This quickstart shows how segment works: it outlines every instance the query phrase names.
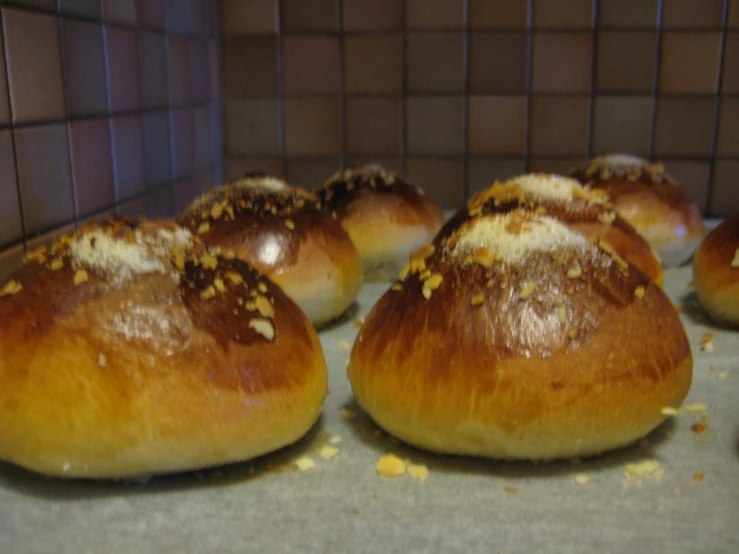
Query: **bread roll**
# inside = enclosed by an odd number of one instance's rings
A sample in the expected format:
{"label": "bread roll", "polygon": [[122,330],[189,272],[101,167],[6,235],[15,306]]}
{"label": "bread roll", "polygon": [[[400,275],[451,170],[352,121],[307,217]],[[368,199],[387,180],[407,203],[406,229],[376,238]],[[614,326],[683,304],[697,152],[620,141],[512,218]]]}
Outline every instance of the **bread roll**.
{"label": "bread roll", "polygon": [[415,253],[397,283],[381,297],[366,319],[351,352],[347,373],[358,403],[383,429],[412,445],[435,452],[509,459],[554,459],[589,455],[626,445],[647,434],[664,420],[662,408],[680,406],[691,384],[692,358],[688,340],[673,306],[661,289],[641,272],[595,246],[554,218],[518,209],[480,216],[466,222],[437,248],[425,246]]}
{"label": "bread roll", "polygon": [[384,169],[378,165],[363,165],[337,172],[327,180],[317,192],[322,207],[335,216],[350,236],[362,257],[366,281],[392,281],[406,262],[410,253],[425,242],[430,241],[444,222],[443,212],[431,200],[424,195],[423,190],[407,182],[401,175]]}
{"label": "bread roll", "polygon": [[639,158],[627,155],[612,155],[592,159],[584,166],[573,171],[572,176],[596,189],[604,189],[608,194],[611,202],[617,210],[655,249],[665,267],[676,266],[690,260],[701,238],[703,231],[703,221],[699,208],[664,170],[662,164],[651,164]]}
{"label": "bread roll", "polygon": [[435,242],[447,236],[463,222],[477,215],[509,210],[515,207],[524,207],[539,213],[544,213],[564,223],[574,230],[584,235],[592,242],[610,249],[640,270],[659,285],[663,286],[663,277],[660,262],[650,245],[621,217],[617,214],[603,191],[593,191],[586,189],[573,179],[553,174],[527,174],[512,178],[504,183],[496,182],[489,188],[478,193],[444,225]]}
{"label": "bread roll", "polygon": [[90,225],[61,239],[48,250],[42,249],[30,254],[26,263],[0,290],[0,459],[51,476],[97,478],[129,478],[189,470],[249,459],[297,441],[317,421],[327,389],[327,369],[317,334],[298,307],[275,284],[240,260],[216,256],[187,231],[171,223],[118,221]]}
{"label": "bread roll", "polygon": [[249,174],[243,178],[213,189],[197,199],[177,217],[177,221],[210,244],[233,251],[237,257],[251,264],[270,277],[300,306],[314,325],[320,326],[342,314],[354,301],[364,281],[362,261],[352,241],[336,220],[320,209],[314,196],[298,187],[292,187],[283,181],[260,174]]}
{"label": "bread roll", "polygon": [[735,326],[739,326],[739,213],[722,222],[703,239],[696,252],[693,265],[694,284],[699,302],[710,316],[718,323]]}

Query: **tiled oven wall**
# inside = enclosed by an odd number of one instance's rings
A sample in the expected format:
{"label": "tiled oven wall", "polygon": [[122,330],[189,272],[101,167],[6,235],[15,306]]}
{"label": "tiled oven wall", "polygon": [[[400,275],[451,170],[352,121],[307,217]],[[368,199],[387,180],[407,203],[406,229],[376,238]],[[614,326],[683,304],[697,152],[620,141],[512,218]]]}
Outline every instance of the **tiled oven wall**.
{"label": "tiled oven wall", "polygon": [[222,43],[222,95],[224,103],[226,174],[232,178],[248,170],[261,169],[284,176],[291,182],[312,188],[343,164],[375,159],[404,172],[446,208],[456,208],[472,192],[497,179],[526,171],[564,171],[591,154],[627,152],[664,162],[710,217],[739,211],[739,0],[221,0]]}
{"label": "tiled oven wall", "polygon": [[218,85],[218,3],[214,0],[0,0],[1,33],[0,42],[0,280],[17,265],[25,247],[29,249],[90,218],[115,214],[170,217],[200,190],[222,179],[221,123]]}

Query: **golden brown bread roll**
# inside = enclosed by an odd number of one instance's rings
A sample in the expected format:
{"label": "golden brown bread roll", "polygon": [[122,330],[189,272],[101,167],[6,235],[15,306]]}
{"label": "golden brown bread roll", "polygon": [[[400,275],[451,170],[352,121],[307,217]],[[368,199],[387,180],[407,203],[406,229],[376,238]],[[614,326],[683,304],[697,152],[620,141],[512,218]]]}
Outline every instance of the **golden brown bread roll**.
{"label": "golden brown bread roll", "polygon": [[509,212],[480,216],[466,222],[437,248],[425,246],[415,253],[397,283],[383,295],[367,317],[353,346],[347,372],[358,403],[382,428],[409,444],[437,452],[511,459],[554,459],[588,455],[625,445],[647,434],[664,420],[663,407],[678,407],[691,387],[692,357],[687,338],[673,305],[658,286],[639,271],[604,252],[555,219],[517,208]]}
{"label": "golden brown bread roll", "polygon": [[462,222],[478,215],[510,210],[514,207],[523,207],[554,217],[593,242],[613,251],[635,266],[659,285],[663,286],[663,277],[660,262],[650,245],[621,217],[617,214],[603,191],[593,191],[586,189],[573,179],[558,175],[541,173],[517,176],[503,183],[497,182],[490,187],[474,195],[444,226],[435,239],[437,245],[442,238],[449,236]]}
{"label": "golden brown bread roll", "polygon": [[666,172],[661,164],[650,164],[644,160],[633,156],[620,154],[600,157],[591,160],[585,165],[573,171],[572,176],[595,189],[604,189],[608,194],[611,202],[623,218],[631,224],[655,249],[665,267],[676,266],[690,260],[701,238],[703,231],[703,220],[699,208]]}
{"label": "golden brown bread roll", "polygon": [[394,279],[407,260],[410,253],[435,235],[444,221],[443,213],[419,188],[410,184],[399,174],[386,170],[378,165],[371,164],[349,168],[336,173],[328,179],[316,193],[324,209],[335,215],[358,249],[364,265],[365,279],[369,281],[390,281]]}
{"label": "golden brown bread roll", "polygon": [[739,326],[739,213],[722,222],[705,237],[699,246],[694,257],[693,268],[694,283],[699,302],[710,316],[719,323]]}
{"label": "golden brown bread roll", "polygon": [[234,251],[237,257],[251,264],[270,277],[300,306],[314,325],[319,326],[341,315],[354,301],[364,281],[362,261],[353,243],[340,224],[327,213],[320,209],[314,196],[298,187],[292,187],[281,180],[261,174],[251,174],[216,188],[198,198],[178,216],[177,221],[209,244]]}
{"label": "golden brown bread roll", "polygon": [[0,291],[0,458],[40,473],[62,477],[122,478],[188,470],[249,459],[297,441],[318,419],[327,388],[327,371],[318,335],[298,307],[272,282],[240,260],[216,256],[188,232],[172,223],[116,221],[90,225],[61,239],[48,250],[35,251]]}

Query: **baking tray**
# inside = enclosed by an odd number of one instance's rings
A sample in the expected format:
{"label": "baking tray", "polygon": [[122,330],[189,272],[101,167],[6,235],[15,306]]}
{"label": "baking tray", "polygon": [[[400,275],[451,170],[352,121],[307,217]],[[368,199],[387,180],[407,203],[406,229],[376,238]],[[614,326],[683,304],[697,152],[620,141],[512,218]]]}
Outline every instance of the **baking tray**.
{"label": "baking tray", "polygon": [[[707,411],[687,411],[668,420],[645,440],[626,449],[577,462],[515,463],[434,455],[403,445],[381,433],[354,404],[344,370],[350,347],[358,331],[355,322],[366,315],[388,284],[366,284],[349,314],[320,333],[330,372],[330,391],[321,420],[305,439],[289,448],[254,461],[188,474],[154,478],[145,483],[70,481],[45,478],[7,464],[0,464],[0,552],[116,553],[151,552],[441,552],[739,552],[739,332],[717,328],[705,319],[690,288],[691,270],[687,267],[666,271],[666,291],[681,311],[694,356],[694,381],[686,403],[704,405]],[[376,472],[377,459],[389,452],[429,468],[429,477],[423,482],[410,477],[382,478]],[[314,469],[297,470],[293,462],[306,455],[316,463]],[[334,458],[323,459],[318,450],[329,442],[340,451]],[[701,351],[701,338],[713,333],[712,350]]]}

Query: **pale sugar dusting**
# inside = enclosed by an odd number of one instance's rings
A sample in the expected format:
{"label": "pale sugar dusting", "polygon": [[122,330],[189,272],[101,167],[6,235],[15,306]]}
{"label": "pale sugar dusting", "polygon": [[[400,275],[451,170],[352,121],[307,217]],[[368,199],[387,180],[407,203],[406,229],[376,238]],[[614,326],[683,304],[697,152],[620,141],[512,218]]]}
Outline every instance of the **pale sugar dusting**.
{"label": "pale sugar dusting", "polygon": [[639,157],[627,154],[613,154],[595,158],[590,162],[603,167],[609,167],[616,170],[623,170],[625,171],[632,168],[640,168],[649,165],[647,161]]}
{"label": "pale sugar dusting", "polygon": [[506,213],[480,217],[470,221],[452,250],[453,255],[468,256],[481,247],[487,248],[495,257],[506,263],[518,264],[533,252],[550,252],[563,247],[573,247],[587,252],[596,249],[584,237],[553,218],[545,216],[524,218],[517,214]]}
{"label": "pale sugar dusting", "polygon": [[569,202],[573,200],[575,189],[584,190],[582,186],[575,180],[567,177],[557,175],[541,173],[533,174],[526,174],[512,178],[507,183],[516,185],[524,191],[534,196],[542,199]]}

